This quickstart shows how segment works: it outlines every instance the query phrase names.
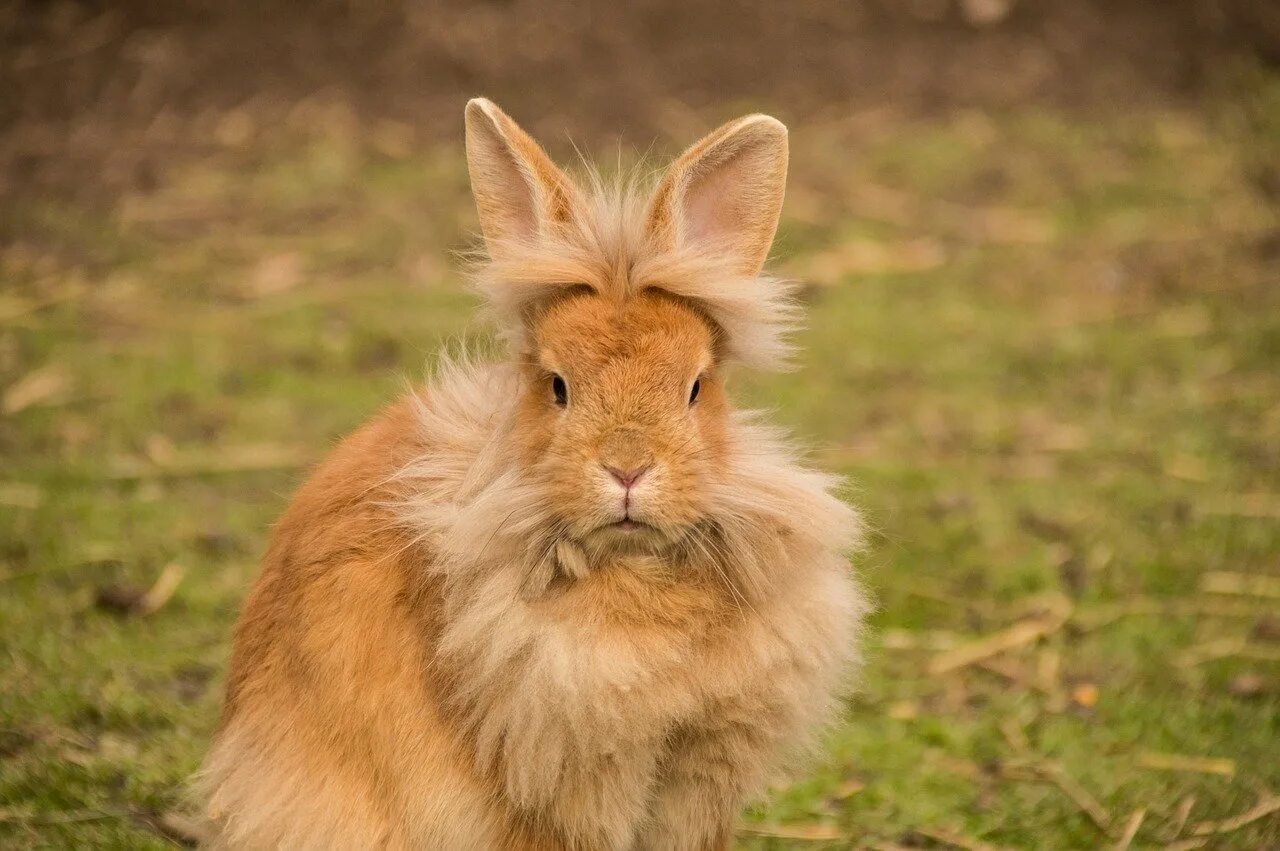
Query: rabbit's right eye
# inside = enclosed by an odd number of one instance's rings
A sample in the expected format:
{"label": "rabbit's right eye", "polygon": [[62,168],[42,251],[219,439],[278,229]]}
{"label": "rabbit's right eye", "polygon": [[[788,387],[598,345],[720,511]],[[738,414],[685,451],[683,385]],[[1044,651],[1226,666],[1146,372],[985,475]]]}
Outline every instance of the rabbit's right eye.
{"label": "rabbit's right eye", "polygon": [[552,376],[551,383],[552,390],[556,404],[562,407],[566,406],[568,401],[568,393],[566,381],[559,375],[557,374]]}

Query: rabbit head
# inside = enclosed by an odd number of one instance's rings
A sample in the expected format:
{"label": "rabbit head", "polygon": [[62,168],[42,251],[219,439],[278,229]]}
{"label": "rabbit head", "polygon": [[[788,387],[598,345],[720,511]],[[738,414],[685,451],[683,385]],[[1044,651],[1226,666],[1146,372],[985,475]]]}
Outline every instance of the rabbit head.
{"label": "rabbit head", "polygon": [[769,366],[786,356],[785,335],[795,315],[786,285],[760,274],[776,229],[784,192],[788,152],[786,127],[769,116],[753,115],[725,124],[680,155],[647,194],[626,183],[610,188],[594,177],[579,185],[553,163],[539,145],[490,101],[476,98],[466,107],[466,157],[488,256],[478,284],[497,313],[520,374],[511,435],[522,468],[554,522],[555,534],[586,553],[614,550],[658,552],[688,539],[712,515],[731,452],[731,412],[722,385],[723,367],[734,359]]}

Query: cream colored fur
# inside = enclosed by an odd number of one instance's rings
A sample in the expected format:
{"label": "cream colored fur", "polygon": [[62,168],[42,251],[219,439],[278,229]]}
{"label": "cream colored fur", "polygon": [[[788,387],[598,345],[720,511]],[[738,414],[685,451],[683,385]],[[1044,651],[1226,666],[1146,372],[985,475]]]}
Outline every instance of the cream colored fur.
{"label": "cream colored fur", "polygon": [[[854,663],[865,603],[845,558],[861,537],[857,514],[833,495],[837,480],[802,466],[779,433],[727,405],[717,376],[724,361],[777,364],[796,315],[785,286],[758,273],[776,222],[785,170],[785,128],[762,115],[728,125],[685,152],[648,198],[634,189],[578,188],[493,104],[475,101],[468,109],[468,157],[491,260],[479,277],[514,354],[507,364],[446,361],[432,382],[351,437],[301,492],[280,525],[237,634],[224,720],[201,777],[221,846],[259,848],[727,849],[736,813],[831,719]],[[617,459],[648,465],[631,510],[649,526],[633,537],[605,530],[617,488],[599,466]],[[550,399],[545,377],[562,369],[571,380],[567,407]],[[697,406],[684,399],[695,376],[704,386]]]}

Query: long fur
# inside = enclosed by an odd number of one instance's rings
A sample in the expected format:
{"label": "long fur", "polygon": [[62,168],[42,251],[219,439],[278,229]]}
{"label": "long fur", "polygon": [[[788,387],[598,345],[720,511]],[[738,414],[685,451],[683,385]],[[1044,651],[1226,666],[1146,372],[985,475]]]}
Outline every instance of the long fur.
{"label": "long fur", "polygon": [[[654,239],[643,195],[631,185],[606,191],[597,180],[536,237],[493,243],[479,282],[498,316],[514,357],[500,364],[446,359],[427,388],[409,394],[345,441],[300,491],[279,524],[237,631],[223,722],[200,778],[220,846],[255,848],[727,849],[736,812],[832,717],[842,685],[857,662],[858,631],[867,605],[845,558],[861,541],[857,514],[833,494],[838,480],[805,467],[776,432],[751,413],[731,412],[709,370],[703,439],[695,447],[652,395],[656,364],[692,358],[704,336],[720,359],[777,365],[796,315],[785,287],[766,277],[748,277],[715,246],[681,247]],[[566,511],[583,494],[565,465],[596,469],[596,448],[547,444],[538,425],[556,413],[540,400],[540,350],[558,341],[596,358],[641,400],[634,416],[654,426],[623,449],[658,453],[671,469],[652,475],[687,520],[654,520],[669,531],[661,543],[623,549],[581,532]],[[678,329],[688,338],[673,349],[644,338],[654,326]],[[609,352],[631,352],[637,366],[615,369]],[[611,410],[601,410],[598,433],[618,432]],[[582,329],[585,341],[558,340],[563,328]]]}
{"label": "long fur", "polygon": [[797,327],[800,311],[794,298],[795,284],[768,274],[744,274],[723,247],[714,243],[664,243],[648,228],[647,191],[636,176],[625,176],[612,183],[589,171],[581,200],[535,240],[507,238],[475,269],[477,287],[497,314],[499,326],[516,351],[527,345],[524,311],[565,289],[585,286],[604,298],[619,302],[652,288],[697,302],[724,333],[731,357],[753,368],[773,369],[785,366],[792,350],[786,336]]}
{"label": "long fur", "polygon": [[[729,673],[717,677],[718,664],[689,664],[694,641],[680,629],[664,634],[662,640],[608,648],[565,634],[558,624],[542,619],[520,592],[530,573],[556,557],[552,544],[555,520],[537,489],[505,462],[503,400],[513,398],[512,374],[500,366],[448,363],[429,393],[414,400],[427,452],[396,474],[409,497],[396,508],[411,529],[434,542],[440,560],[428,568],[442,580],[447,617],[437,650],[450,666],[466,673],[449,700],[475,738],[477,771],[501,764],[508,796],[530,810],[555,806],[560,796],[575,797],[602,780],[600,756],[626,750],[651,774],[656,744],[675,733],[676,719],[715,707],[734,707],[715,723],[746,722],[796,747],[831,714],[832,686],[855,660],[857,622],[866,605],[847,580],[845,560],[837,555],[857,543],[860,528],[854,511],[830,494],[836,480],[798,465],[777,434],[746,413],[734,417],[729,455],[733,461],[715,483],[709,538],[693,539],[681,554],[689,571],[714,577],[733,576],[729,599],[740,632],[720,659]],[[785,753],[753,754],[745,746],[740,757],[761,759],[744,794],[752,795]],[[584,847],[593,847],[605,828],[582,824]]]}

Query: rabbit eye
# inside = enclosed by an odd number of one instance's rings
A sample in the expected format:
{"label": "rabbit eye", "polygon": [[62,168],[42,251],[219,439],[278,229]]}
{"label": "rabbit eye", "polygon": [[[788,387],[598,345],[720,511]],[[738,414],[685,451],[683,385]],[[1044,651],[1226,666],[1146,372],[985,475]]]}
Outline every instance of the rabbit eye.
{"label": "rabbit eye", "polygon": [[551,386],[555,402],[559,406],[563,407],[567,405],[568,399],[568,394],[567,385],[564,379],[558,374],[554,374],[551,379]]}
{"label": "rabbit eye", "polygon": [[698,398],[700,390],[700,378],[694,381],[690,391],[689,404],[691,405],[695,403]]}

